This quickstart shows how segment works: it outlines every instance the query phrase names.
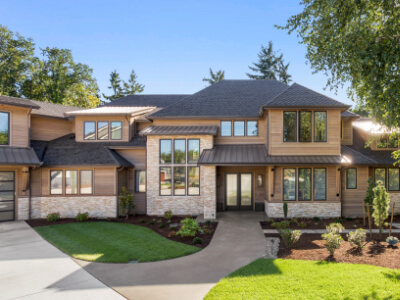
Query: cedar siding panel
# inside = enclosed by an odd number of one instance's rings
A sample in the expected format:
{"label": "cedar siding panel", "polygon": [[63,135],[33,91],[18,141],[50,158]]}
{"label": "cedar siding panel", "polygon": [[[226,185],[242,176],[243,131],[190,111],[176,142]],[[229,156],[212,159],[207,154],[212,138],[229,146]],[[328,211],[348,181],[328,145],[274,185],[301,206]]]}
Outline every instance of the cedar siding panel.
{"label": "cedar siding panel", "polygon": [[41,196],[42,190],[42,184],[41,186],[42,178],[42,169],[40,168],[35,169],[31,170],[31,176],[30,180],[31,188],[31,192],[32,196]]}
{"label": "cedar siding panel", "polygon": [[101,196],[110,195],[115,195],[117,194],[116,187],[117,178],[116,177],[116,169],[114,168],[97,168],[95,169],[94,170],[94,194],[97,195]]}
{"label": "cedar siding panel", "polygon": [[342,215],[346,217],[350,217],[363,216],[363,210],[362,205],[364,197],[365,198],[368,185],[367,181],[369,176],[369,167],[365,166],[358,166],[357,169],[357,189],[346,189],[346,170],[347,169],[343,168],[341,184],[342,186]]}
{"label": "cedar siding panel", "polygon": [[60,137],[74,132],[74,122],[67,120],[63,120],[51,118],[36,117],[32,116],[31,121],[31,140],[36,140],[49,141]]}
{"label": "cedar siding panel", "polygon": [[352,119],[342,119],[342,134],[341,143],[345,145],[352,145],[353,143],[353,134]]}
{"label": "cedar siding panel", "polygon": [[4,147],[12,146],[10,147],[29,147],[29,137],[30,117],[28,108],[16,107],[4,105],[0,105],[0,112],[8,112],[10,115],[9,124],[10,122],[9,134],[10,138],[9,140],[9,144]]}

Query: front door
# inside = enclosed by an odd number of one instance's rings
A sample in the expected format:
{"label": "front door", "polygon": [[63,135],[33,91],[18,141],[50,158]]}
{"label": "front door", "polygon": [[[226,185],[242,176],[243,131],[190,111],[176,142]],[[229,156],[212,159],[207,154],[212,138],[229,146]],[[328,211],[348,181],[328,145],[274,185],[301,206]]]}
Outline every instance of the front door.
{"label": "front door", "polygon": [[253,195],[253,191],[252,187],[253,183],[252,174],[250,173],[231,173],[226,175],[226,210],[252,210]]}
{"label": "front door", "polygon": [[0,172],[0,221],[10,221],[14,220],[15,198],[15,181],[14,172]]}

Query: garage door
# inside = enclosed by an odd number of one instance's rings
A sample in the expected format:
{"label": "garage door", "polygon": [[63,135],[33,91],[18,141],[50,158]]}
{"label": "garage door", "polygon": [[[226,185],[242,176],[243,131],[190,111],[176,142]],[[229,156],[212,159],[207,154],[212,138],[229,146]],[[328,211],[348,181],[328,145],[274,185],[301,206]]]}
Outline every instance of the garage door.
{"label": "garage door", "polygon": [[10,221],[14,220],[15,200],[15,177],[14,172],[0,172],[0,221]]}

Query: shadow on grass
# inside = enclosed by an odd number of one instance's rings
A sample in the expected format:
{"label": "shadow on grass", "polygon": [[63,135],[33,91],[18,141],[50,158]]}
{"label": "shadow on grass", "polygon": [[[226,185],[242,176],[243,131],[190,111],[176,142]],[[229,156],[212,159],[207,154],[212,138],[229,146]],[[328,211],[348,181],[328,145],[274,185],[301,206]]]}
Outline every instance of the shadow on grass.
{"label": "shadow on grass", "polygon": [[398,282],[399,280],[400,282],[400,274],[398,272],[392,271],[389,271],[381,273],[387,278],[392,281]]}
{"label": "shadow on grass", "polygon": [[265,259],[261,258],[263,259],[258,259],[254,261],[250,264],[239,269],[229,275],[230,278],[237,277],[265,275],[277,275],[282,274],[282,272],[276,264],[274,259]]}

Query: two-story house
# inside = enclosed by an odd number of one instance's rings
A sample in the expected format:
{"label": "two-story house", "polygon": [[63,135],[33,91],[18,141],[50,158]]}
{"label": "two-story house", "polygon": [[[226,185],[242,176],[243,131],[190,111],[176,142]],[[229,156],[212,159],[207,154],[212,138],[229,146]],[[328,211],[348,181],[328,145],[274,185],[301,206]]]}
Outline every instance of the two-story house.
{"label": "two-story house", "polygon": [[241,210],[265,211],[269,217],[283,217],[283,203],[288,203],[290,217],[333,217],[362,215],[362,204],[369,176],[384,182],[393,201],[400,200],[400,169],[394,166],[391,152],[399,147],[397,141],[389,141],[382,132],[376,131],[383,141],[364,147],[372,124],[347,111],[349,106],[297,84],[288,85],[272,80],[224,80],[191,95],[130,95],[97,108],[84,110],[78,108],[9,97],[0,95],[0,220],[44,218],[50,213],[59,212],[62,217],[75,217],[78,212],[88,212],[94,218],[116,217],[118,213],[118,195],[123,185],[135,195],[135,210],[137,214],[160,215],[170,209],[175,215],[204,214],[206,219],[216,219],[218,211]]}

